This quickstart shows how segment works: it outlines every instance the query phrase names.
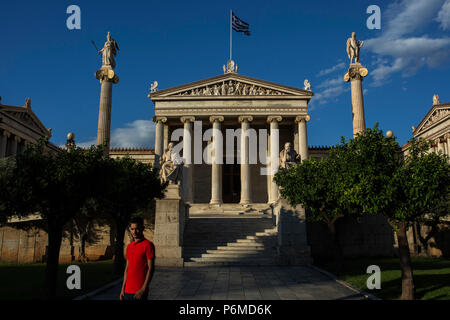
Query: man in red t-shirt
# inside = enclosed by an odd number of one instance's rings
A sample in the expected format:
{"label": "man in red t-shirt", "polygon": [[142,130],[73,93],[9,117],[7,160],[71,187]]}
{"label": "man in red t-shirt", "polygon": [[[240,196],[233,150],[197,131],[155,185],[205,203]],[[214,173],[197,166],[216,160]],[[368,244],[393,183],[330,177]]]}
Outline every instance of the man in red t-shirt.
{"label": "man in red t-shirt", "polygon": [[133,240],[127,247],[126,254],[126,259],[127,261],[124,273],[124,277],[120,296],[120,300],[147,300],[152,272],[152,267],[155,255],[154,254],[154,246],[150,241],[144,238],[143,232],[144,228],[143,219],[140,217],[135,217],[131,219],[129,227]]}

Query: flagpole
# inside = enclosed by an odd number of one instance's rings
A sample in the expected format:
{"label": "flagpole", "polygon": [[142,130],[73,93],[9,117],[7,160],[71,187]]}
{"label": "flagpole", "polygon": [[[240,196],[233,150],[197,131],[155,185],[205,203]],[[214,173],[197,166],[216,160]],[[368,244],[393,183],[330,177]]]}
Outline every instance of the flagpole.
{"label": "flagpole", "polygon": [[230,10],[230,60],[232,60],[232,10]]}

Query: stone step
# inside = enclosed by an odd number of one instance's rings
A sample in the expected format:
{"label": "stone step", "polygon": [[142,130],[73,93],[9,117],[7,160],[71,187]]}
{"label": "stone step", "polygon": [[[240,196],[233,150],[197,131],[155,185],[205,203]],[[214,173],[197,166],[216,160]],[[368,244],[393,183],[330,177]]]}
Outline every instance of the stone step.
{"label": "stone step", "polygon": [[242,262],[236,261],[232,262],[228,261],[188,261],[184,262],[184,267],[193,267],[197,268],[202,267],[218,267],[239,266],[274,266],[278,265],[278,262],[276,261],[260,262],[256,261]]}
{"label": "stone step", "polygon": [[233,259],[237,261],[241,260],[250,259],[250,260],[257,259],[277,259],[278,256],[275,254],[262,254],[258,255],[254,254],[244,255],[237,255],[217,254],[204,254],[200,255],[195,255],[185,256],[184,259],[186,261],[196,261],[193,259],[210,259],[221,260],[225,259],[225,261],[228,261],[229,259]]}
{"label": "stone step", "polygon": [[271,258],[229,258],[221,257],[223,258],[207,257],[196,258],[194,257],[185,262],[209,263],[214,264],[222,264],[226,263],[236,265],[274,265],[278,264],[277,259]]}
{"label": "stone step", "polygon": [[275,250],[276,248],[275,246],[271,247],[257,246],[219,246],[215,248],[193,247],[184,247],[183,251],[185,252],[194,253],[202,252],[213,253],[219,251],[241,252],[263,252],[267,250]]}

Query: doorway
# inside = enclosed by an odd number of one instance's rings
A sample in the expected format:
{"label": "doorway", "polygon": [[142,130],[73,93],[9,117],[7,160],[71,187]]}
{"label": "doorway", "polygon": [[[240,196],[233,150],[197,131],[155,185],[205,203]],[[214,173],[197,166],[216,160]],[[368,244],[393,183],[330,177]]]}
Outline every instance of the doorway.
{"label": "doorway", "polygon": [[222,179],[223,183],[222,188],[222,199],[223,203],[239,203],[240,199],[240,186],[241,188],[240,179],[240,164],[233,163],[235,164],[222,164]]}

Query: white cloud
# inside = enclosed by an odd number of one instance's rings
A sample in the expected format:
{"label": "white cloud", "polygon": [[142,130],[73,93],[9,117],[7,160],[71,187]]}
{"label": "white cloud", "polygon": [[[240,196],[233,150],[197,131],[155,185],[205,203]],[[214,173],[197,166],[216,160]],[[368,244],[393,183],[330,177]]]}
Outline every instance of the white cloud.
{"label": "white cloud", "polygon": [[[366,40],[364,44],[365,48],[378,55],[375,64],[375,68],[371,73],[374,80],[373,85],[378,86],[389,81],[391,75],[398,72],[404,77],[413,76],[422,66],[436,67],[450,60],[450,37],[447,36],[432,38],[427,35],[415,35],[407,37],[406,35],[422,30],[424,26],[432,22],[438,11],[439,11],[438,17],[445,17],[447,11],[450,12],[449,0],[403,0],[390,5],[385,11],[385,15],[384,20],[387,27],[383,29],[383,33],[380,37]],[[445,23],[450,23],[448,19]]]}
{"label": "white cloud", "polygon": [[344,69],[345,67],[345,63],[343,62],[340,63],[332,67],[327,69],[321,70],[318,74],[319,77],[322,76],[329,74],[337,70]]}
{"label": "white cloud", "polygon": [[[155,137],[155,123],[150,120],[136,120],[130,123],[126,123],[124,128],[117,128],[112,131],[111,136],[111,148],[136,148],[153,146]],[[77,146],[87,148],[96,143],[96,138],[85,142],[77,143]]]}
{"label": "white cloud", "polygon": [[440,25],[443,30],[447,30],[450,29],[450,0],[446,0],[446,1],[439,12],[437,17],[436,20],[436,21],[440,22]]}
{"label": "white cloud", "polygon": [[317,88],[323,90],[318,90],[311,101],[310,106],[310,110],[314,110],[316,106],[328,103],[331,100],[336,101],[339,96],[345,92],[347,92],[350,90],[350,86],[344,81],[343,76],[339,76],[336,78],[331,78],[324,81],[318,85],[317,84]]}

